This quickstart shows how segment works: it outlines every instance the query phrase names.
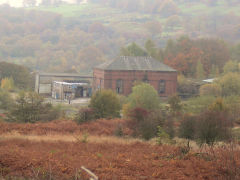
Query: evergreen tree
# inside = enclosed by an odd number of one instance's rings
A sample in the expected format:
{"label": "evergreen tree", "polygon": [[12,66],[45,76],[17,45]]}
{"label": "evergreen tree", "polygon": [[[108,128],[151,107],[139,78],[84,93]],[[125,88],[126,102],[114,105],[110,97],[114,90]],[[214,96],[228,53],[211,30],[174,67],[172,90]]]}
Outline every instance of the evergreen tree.
{"label": "evergreen tree", "polygon": [[200,60],[198,60],[196,68],[196,78],[199,79],[204,79],[205,77],[204,72],[205,74],[203,67],[203,66]]}
{"label": "evergreen tree", "polygon": [[147,52],[135,43],[133,42],[132,44],[126,47],[121,48],[120,55],[125,56],[147,56]]}

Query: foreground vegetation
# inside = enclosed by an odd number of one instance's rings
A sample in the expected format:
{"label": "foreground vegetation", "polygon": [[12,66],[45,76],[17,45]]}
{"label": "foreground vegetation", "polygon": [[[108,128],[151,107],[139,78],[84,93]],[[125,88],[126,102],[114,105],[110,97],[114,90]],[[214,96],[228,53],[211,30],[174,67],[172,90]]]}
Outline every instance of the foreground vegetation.
{"label": "foreground vegetation", "polygon": [[[0,129],[0,159],[1,177],[6,178],[20,177],[38,179],[83,179],[89,176],[81,169],[82,165],[95,173],[101,179],[125,178],[130,179],[145,179],[180,178],[238,179],[240,175],[239,162],[239,134],[238,123],[240,102],[238,95],[217,97],[204,95],[184,101],[177,96],[170,97],[167,101],[159,100],[156,90],[148,84],[142,83],[136,83],[132,93],[129,97],[118,96],[110,90],[103,90],[92,97],[89,107],[81,108],[73,119],[52,121],[62,116],[51,116],[53,111],[52,107],[42,102],[40,97],[33,93],[22,94],[5,109],[7,117],[1,116]],[[124,118],[120,119],[113,119],[119,117],[120,111]],[[48,112],[44,110],[47,105]],[[7,120],[12,122],[3,122]]]}
{"label": "foreground vegetation", "polygon": [[[138,140],[118,139],[113,138],[114,130],[119,123],[123,123],[125,121],[117,120],[99,120],[95,122],[80,125],[68,120],[56,121],[48,123],[26,124],[17,124],[1,123],[0,130],[1,137],[0,144],[0,160],[1,176],[5,178],[22,177],[36,179],[84,179],[89,176],[80,168],[84,166],[92,171],[101,179],[125,178],[128,179],[155,179],[170,178],[174,179],[178,178],[217,179],[239,179],[239,166],[240,159],[238,146],[227,145],[223,145],[213,148],[206,147],[201,149],[195,148],[187,152],[183,150],[186,148],[179,143],[176,145],[156,145],[155,141],[147,143]],[[88,131],[88,136],[84,135],[83,131]],[[94,134],[99,137],[92,138]]]}

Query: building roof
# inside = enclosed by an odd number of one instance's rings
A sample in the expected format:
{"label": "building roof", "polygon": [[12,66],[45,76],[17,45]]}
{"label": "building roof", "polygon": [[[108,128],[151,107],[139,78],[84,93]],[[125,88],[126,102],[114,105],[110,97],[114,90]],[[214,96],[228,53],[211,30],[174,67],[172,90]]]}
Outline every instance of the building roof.
{"label": "building roof", "polygon": [[134,57],[126,56],[122,56],[113,60],[102,64],[94,68],[105,70],[127,70],[127,71],[131,70],[135,70],[154,71],[173,72],[176,72],[176,70],[156,60],[151,57]]}
{"label": "building roof", "polygon": [[216,78],[215,78],[211,78],[213,79],[206,79],[202,81],[208,83],[213,83],[215,79],[216,81]]}
{"label": "building roof", "polygon": [[52,73],[38,72],[37,74],[41,76],[52,77],[70,77],[85,78],[92,78],[92,76],[83,75],[74,73],[75,74],[69,73]]}
{"label": "building roof", "polygon": [[71,85],[80,86],[84,86],[89,84],[87,83],[70,83],[66,82],[54,81],[55,84],[66,85],[73,86]]}

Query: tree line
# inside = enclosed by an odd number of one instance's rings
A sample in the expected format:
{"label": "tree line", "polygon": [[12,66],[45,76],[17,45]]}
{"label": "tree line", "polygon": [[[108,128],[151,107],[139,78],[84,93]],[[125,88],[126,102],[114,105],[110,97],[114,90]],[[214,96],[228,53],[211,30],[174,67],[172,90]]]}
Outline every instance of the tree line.
{"label": "tree line", "polygon": [[[191,32],[215,33],[222,37],[236,41],[238,40],[238,27],[234,28],[239,21],[239,16],[225,14],[223,18],[219,18],[217,24],[225,26],[225,30],[217,27],[216,31],[210,27],[208,21],[212,17],[205,18],[198,20],[190,18],[183,21],[182,17],[178,15],[174,15],[167,18],[165,24],[155,19],[146,19],[142,22],[135,23],[136,19],[131,22],[139,27],[137,31],[129,31],[124,28],[119,28],[121,23],[116,26],[110,23],[75,17],[66,18],[58,14],[44,11],[17,9],[6,6],[0,6],[0,61],[4,61],[22,64],[33,70],[61,72],[73,72],[90,73],[93,67],[117,56],[121,54],[130,54],[124,51],[133,41],[137,45],[142,48],[148,43],[146,48],[147,54],[156,58],[177,69],[185,75],[196,77],[195,71],[197,65],[200,72],[203,71],[204,76],[208,77],[212,72],[217,71],[221,72],[224,65],[228,60],[238,61],[239,53],[239,44],[225,42],[217,38],[211,39],[201,38],[197,40],[193,40],[192,35],[188,38],[184,37],[180,38],[175,38],[179,35],[173,36],[173,40],[166,41],[168,38],[163,37],[163,32],[167,31],[170,32],[175,31],[176,25],[184,26],[186,30],[183,34],[192,34]],[[148,38],[154,40],[151,42],[147,41]],[[203,22],[204,24],[196,24],[196,22]],[[139,55],[146,55],[145,52]],[[228,25],[225,25],[227,21]]]}

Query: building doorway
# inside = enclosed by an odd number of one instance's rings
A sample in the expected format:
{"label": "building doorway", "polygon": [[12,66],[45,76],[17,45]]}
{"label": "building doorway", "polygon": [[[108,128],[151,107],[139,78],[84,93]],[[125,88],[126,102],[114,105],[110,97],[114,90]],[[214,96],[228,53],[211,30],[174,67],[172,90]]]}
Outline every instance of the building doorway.
{"label": "building doorway", "polygon": [[75,97],[78,98],[83,97],[83,87],[77,87],[76,90]]}

